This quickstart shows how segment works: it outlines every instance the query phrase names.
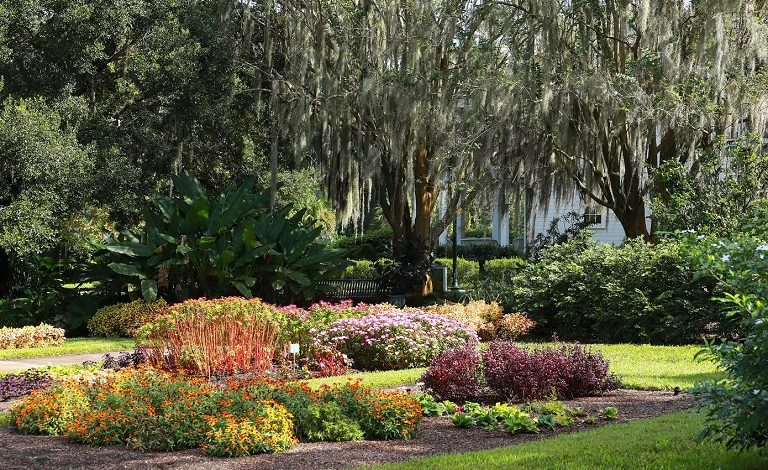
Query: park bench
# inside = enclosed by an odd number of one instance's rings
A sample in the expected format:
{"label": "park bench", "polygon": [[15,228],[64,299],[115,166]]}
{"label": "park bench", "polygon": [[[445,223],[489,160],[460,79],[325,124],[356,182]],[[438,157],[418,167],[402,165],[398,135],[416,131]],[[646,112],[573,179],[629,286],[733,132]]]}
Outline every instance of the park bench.
{"label": "park bench", "polygon": [[380,285],[378,281],[373,279],[337,279],[322,281],[323,285],[335,288],[323,296],[330,300],[343,300],[347,299],[360,302],[380,302],[385,300],[387,293]]}

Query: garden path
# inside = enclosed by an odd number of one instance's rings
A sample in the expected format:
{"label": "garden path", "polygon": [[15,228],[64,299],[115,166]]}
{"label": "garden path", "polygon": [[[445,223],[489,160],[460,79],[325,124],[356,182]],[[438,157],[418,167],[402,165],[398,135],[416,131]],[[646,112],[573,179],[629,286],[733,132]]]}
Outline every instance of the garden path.
{"label": "garden path", "polygon": [[49,366],[72,365],[79,365],[86,361],[92,361],[97,362],[102,360],[105,354],[109,354],[115,356],[120,354],[120,352],[112,352],[108,353],[102,353],[80,354],[42,357],[12,360],[4,360],[0,361],[0,373],[15,372],[22,371],[31,368],[36,368]]}

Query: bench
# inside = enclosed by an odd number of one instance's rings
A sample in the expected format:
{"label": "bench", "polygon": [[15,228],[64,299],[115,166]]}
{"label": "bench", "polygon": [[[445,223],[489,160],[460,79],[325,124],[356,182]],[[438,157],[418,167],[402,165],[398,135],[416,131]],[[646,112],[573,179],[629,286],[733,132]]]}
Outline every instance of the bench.
{"label": "bench", "polygon": [[332,287],[333,291],[325,293],[324,297],[331,300],[349,300],[365,302],[380,302],[386,299],[387,292],[381,288],[378,281],[373,279],[337,279],[322,281],[321,284]]}

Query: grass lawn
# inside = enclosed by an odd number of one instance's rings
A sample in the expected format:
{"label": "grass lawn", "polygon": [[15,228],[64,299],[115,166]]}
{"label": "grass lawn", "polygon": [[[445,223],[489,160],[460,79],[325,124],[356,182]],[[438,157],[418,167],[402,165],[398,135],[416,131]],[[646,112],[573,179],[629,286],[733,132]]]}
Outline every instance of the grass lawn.
{"label": "grass lawn", "polygon": [[399,464],[392,464],[373,468],[390,469],[511,469],[718,469],[768,469],[768,461],[751,452],[740,453],[728,451],[721,445],[696,442],[696,435],[702,425],[702,415],[690,412],[678,412],[661,417],[602,427],[594,430],[584,431],[492,450],[423,458]]}
{"label": "grass lawn", "polygon": [[121,338],[72,338],[65,340],[63,344],[59,346],[33,348],[5,349],[0,350],[0,360],[12,360],[33,358],[51,356],[57,356],[73,354],[103,353],[117,351],[131,350],[135,347],[135,343],[133,339]]}
{"label": "grass lawn", "polygon": [[[710,362],[699,362],[693,359],[700,346],[661,346],[621,344],[617,345],[594,344],[589,346],[592,350],[602,352],[610,362],[612,371],[621,377],[626,388],[639,389],[671,389],[678,386],[684,389],[691,387],[698,381],[721,377],[714,364]],[[418,381],[425,368],[355,374],[344,376],[309,380],[310,385],[316,386],[343,381],[349,378],[360,378],[366,384],[373,387],[390,387]]]}

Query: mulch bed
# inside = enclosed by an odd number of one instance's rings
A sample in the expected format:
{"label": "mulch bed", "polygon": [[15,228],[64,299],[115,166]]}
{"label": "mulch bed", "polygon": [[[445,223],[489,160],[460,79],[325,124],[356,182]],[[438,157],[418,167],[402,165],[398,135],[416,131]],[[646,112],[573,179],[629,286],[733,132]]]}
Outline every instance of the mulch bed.
{"label": "mulch bed", "polygon": [[567,405],[584,407],[592,414],[607,406],[616,406],[619,410],[619,419],[615,421],[600,420],[595,426],[581,425],[552,432],[511,435],[503,431],[490,431],[480,428],[465,429],[455,428],[448,418],[428,418],[423,420],[421,430],[415,439],[408,441],[369,441],[334,443],[303,443],[284,453],[276,455],[258,455],[240,458],[223,459],[208,456],[198,449],[167,453],[146,453],[123,447],[93,447],[76,444],[63,437],[30,436],[17,434],[6,428],[0,430],[0,465],[4,470],[29,469],[240,469],[252,468],[271,469],[312,470],[353,467],[408,460],[422,456],[490,449],[548,437],[565,432],[573,432],[608,424],[658,416],[690,407],[693,401],[687,393],[674,396],[672,392],[620,390],[605,395],[568,401]]}

